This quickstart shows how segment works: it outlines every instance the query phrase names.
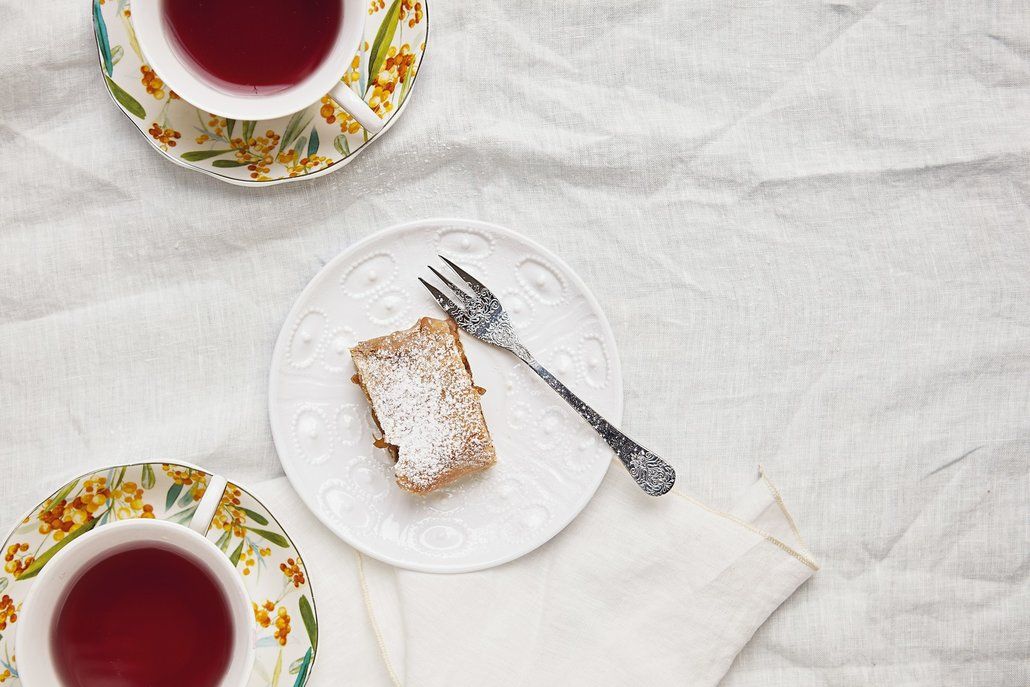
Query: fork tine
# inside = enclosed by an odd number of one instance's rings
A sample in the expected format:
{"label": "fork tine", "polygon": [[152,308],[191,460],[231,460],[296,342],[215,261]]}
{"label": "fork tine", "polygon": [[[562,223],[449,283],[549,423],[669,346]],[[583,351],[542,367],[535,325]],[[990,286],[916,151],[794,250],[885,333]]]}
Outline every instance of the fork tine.
{"label": "fork tine", "polygon": [[439,257],[467,284],[470,286],[477,295],[481,294],[492,300],[497,300],[493,293],[483,284],[463,269],[445,257],[441,255]]}
{"label": "fork tine", "polygon": [[456,320],[463,314],[463,310],[447,296],[437,288],[420,277],[419,280],[431,294],[437,302],[452,318]]}
{"label": "fork tine", "polygon": [[468,302],[471,297],[466,291],[458,287],[454,284],[436,269],[429,264],[428,268],[440,281],[452,291],[456,300],[459,301],[462,306],[467,306]]}

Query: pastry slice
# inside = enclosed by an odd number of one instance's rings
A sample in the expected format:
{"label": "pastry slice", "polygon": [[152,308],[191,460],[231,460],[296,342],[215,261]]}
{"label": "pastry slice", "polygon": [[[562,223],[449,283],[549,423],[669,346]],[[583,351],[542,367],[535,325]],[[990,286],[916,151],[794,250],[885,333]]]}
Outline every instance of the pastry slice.
{"label": "pastry slice", "polygon": [[399,487],[414,493],[427,493],[465,475],[488,468],[496,462],[496,454],[480,403],[480,390],[475,386],[454,321],[423,317],[411,328],[359,343],[350,350],[357,372],[353,380],[362,387],[382,436],[377,445],[386,448],[395,460],[395,476]]}

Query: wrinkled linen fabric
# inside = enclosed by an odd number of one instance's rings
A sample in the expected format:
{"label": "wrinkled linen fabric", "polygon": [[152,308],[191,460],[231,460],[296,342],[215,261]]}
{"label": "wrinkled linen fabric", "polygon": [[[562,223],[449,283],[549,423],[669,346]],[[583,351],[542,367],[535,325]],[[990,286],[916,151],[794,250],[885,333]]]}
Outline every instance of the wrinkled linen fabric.
{"label": "wrinkled linen fabric", "polygon": [[[363,602],[385,673],[360,675],[360,684],[407,685],[586,685],[667,684],[716,685],[757,627],[817,569],[776,489],[764,476],[738,497],[728,513],[717,512],[678,490],[657,501],[643,496],[621,467],[613,466],[594,501],[560,537],[513,563],[484,571],[458,575],[434,575],[398,570],[360,555],[332,536],[305,508],[285,478],[259,485],[260,497],[294,536],[310,570],[320,621],[320,671],[311,684],[331,686],[335,676],[349,673],[349,653],[335,649],[351,646],[352,627],[339,628],[330,619],[352,617]],[[313,572],[342,567],[358,577],[359,597],[352,580],[325,599]]]}
{"label": "wrinkled linen fabric", "polygon": [[[709,673],[687,672],[700,657],[674,634],[706,617],[691,580],[675,574],[697,548],[686,536],[636,570],[623,557],[641,542],[590,530],[625,510],[644,508],[615,467],[584,515],[550,544],[518,562],[478,575],[434,579],[384,568],[321,535],[284,489],[266,418],[267,367],[274,338],[295,296],[326,260],[380,227],[427,216],[464,216],[502,223],[546,244],[579,272],[609,315],[620,349],[626,389],[625,429],[676,465],[682,490],[716,509],[731,509],[761,462],[773,476],[822,569],[769,618],[728,668],[723,685],[925,685],[1020,686],[1030,683],[1030,512],[1030,13],[1022,0],[723,2],[429,2],[430,45],[410,106],[395,127],[346,168],[320,180],[253,191],[231,187],[165,162],[111,103],[100,78],[86,0],[37,3],[2,1],[0,81],[0,518],[10,524],[63,477],[100,463],[151,457],[197,462],[265,493],[299,523],[321,608],[341,609],[329,622],[339,643],[323,648],[312,684],[466,684],[464,674],[504,684],[553,684],[543,670],[574,684],[626,684],[629,667],[608,660],[630,646],[652,684],[710,684],[732,657],[710,653]],[[571,578],[576,562],[560,555],[580,540],[601,542],[588,560],[588,598],[552,598],[548,584]],[[498,614],[463,606],[454,590],[495,591]],[[678,517],[636,515],[640,530],[667,534]],[[624,598],[613,590],[657,583],[664,606],[637,588]],[[622,619],[600,633],[587,618]],[[755,552],[783,552],[763,539]],[[447,616],[464,624],[452,635]]]}

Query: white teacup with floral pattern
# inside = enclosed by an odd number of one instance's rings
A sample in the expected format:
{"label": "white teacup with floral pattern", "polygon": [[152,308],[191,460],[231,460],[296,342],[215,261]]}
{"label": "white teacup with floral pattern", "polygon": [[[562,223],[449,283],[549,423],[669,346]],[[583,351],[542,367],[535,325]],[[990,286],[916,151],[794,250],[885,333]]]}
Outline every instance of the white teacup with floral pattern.
{"label": "white teacup with floral pattern", "polygon": [[[64,547],[43,568],[24,602],[15,651],[23,687],[54,687],[61,684],[53,656],[50,635],[67,591],[85,570],[110,553],[136,546],[158,546],[182,553],[204,568],[221,589],[229,605],[234,634],[230,662],[219,687],[244,687],[248,682],[253,668],[256,637],[253,612],[243,581],[225,554],[202,535],[211,518],[195,517],[189,526],[153,519],[137,519],[120,521],[92,530]],[[201,506],[198,511],[210,510]]]}
{"label": "white teacup with floral pattern", "polygon": [[301,81],[275,93],[251,95],[230,92],[221,89],[202,76],[176,49],[162,13],[162,0],[135,0],[131,6],[132,23],[142,52],[157,75],[188,103],[213,115],[241,121],[266,120],[291,115],[317,102],[327,95],[349,114],[371,135],[381,131],[385,123],[358,94],[341,81],[361,43],[367,9],[365,0],[339,0],[342,6],[342,18],[335,40],[326,57],[311,74]]}

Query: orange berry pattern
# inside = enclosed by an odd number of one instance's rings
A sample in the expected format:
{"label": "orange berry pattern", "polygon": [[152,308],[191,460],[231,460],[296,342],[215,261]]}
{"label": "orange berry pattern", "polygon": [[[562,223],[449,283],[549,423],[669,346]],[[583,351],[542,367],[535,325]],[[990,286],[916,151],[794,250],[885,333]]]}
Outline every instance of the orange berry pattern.
{"label": "orange berry pattern", "polygon": [[157,75],[150,66],[145,64],[140,66],[140,71],[142,75],[141,82],[145,88],[148,95],[152,96],[158,100],[164,100],[166,93],[164,83]]}
{"label": "orange berry pattern", "polygon": [[279,606],[277,611],[275,602],[267,601],[263,605],[253,604],[255,619],[259,626],[266,629],[274,627],[273,637],[280,646],[286,646],[291,629],[291,620],[287,610],[284,606]]}
{"label": "orange berry pattern", "polygon": [[[10,545],[6,548],[4,559],[4,571],[12,576],[17,577],[27,570],[35,560],[34,556],[28,553],[30,544],[17,542]],[[0,622],[0,630],[5,629]]]}
{"label": "orange berry pattern", "polygon": [[[189,519],[209,485],[209,474],[190,467],[166,463],[151,463],[104,469],[68,483],[23,519],[11,537],[0,545],[4,560],[0,576],[0,685],[9,681],[18,684],[14,645],[22,603],[43,561],[48,559],[83,527],[101,527],[110,522],[130,518],[159,518],[183,523]],[[230,483],[222,495],[206,536],[233,560],[254,603],[255,621],[266,641],[258,647],[256,658],[265,674],[272,675],[278,661],[305,671],[314,659],[314,610],[306,569],[296,549],[268,511],[246,491]],[[292,684],[305,685],[306,671],[301,682],[291,676]]]}
{"label": "orange berry pattern", "polygon": [[163,127],[154,121],[148,132],[155,141],[157,141],[162,150],[166,151],[177,146],[178,141],[181,137],[181,133],[170,127]]}
{"label": "orange berry pattern", "polygon": [[[395,96],[403,90],[404,86],[413,80],[417,72],[416,56],[408,42],[398,47],[390,47],[382,66],[372,83],[366,99],[371,108],[381,117],[385,118],[390,115],[402,100]],[[361,127],[350,115],[340,108],[328,97],[322,97],[319,115],[328,124],[339,123],[342,134],[356,134],[361,131]],[[351,68],[343,78],[344,83],[352,84],[360,80],[361,56],[356,56]]]}
{"label": "orange berry pattern", "polygon": [[[109,80],[109,89],[120,107],[160,151],[189,165],[231,180],[250,183],[274,182],[317,174],[335,166],[361,150],[371,137],[355,120],[327,98],[292,117],[260,122],[233,121],[203,113],[179,98],[141,54],[132,28],[128,2],[98,2],[97,10],[105,29],[96,33],[102,63]],[[424,52],[428,25],[427,0],[368,0],[365,38],[345,71],[341,81],[364,98],[373,110],[384,119],[394,116],[408,96]],[[379,31],[388,19],[397,23],[385,31]]]}
{"label": "orange berry pattern", "polygon": [[5,594],[0,597],[0,631],[6,630],[9,625],[13,625],[18,619],[18,609],[20,605],[16,605],[13,599],[9,595]]}
{"label": "orange berry pattern", "polygon": [[292,583],[294,587],[299,589],[305,582],[305,575],[300,563],[299,559],[288,558],[284,563],[280,564],[280,569],[286,577]]}
{"label": "orange berry pattern", "polygon": [[399,85],[403,85],[414,76],[414,70],[415,56],[407,43],[398,48],[392,46],[387,53],[387,58],[375,79],[373,85],[372,95],[368,102],[369,106],[382,117],[390,113],[395,107],[394,93]]}
{"label": "orange berry pattern", "polygon": [[246,514],[240,508],[242,492],[237,486],[229,485],[224,492],[210,527],[229,533],[233,536],[241,538],[245,535]]}
{"label": "orange berry pattern", "polygon": [[[313,627],[314,619],[306,569],[302,560],[278,525],[256,499],[236,485],[229,484],[207,537],[227,551],[241,550],[236,564],[251,597],[254,616],[259,635],[266,645],[286,652],[283,662],[310,659],[315,654],[309,627]],[[273,654],[268,655],[266,669],[271,673],[278,658]]]}
{"label": "orange berry pattern", "polygon": [[38,533],[52,538],[54,542],[59,542],[82,526],[90,523],[98,517],[107,516],[119,520],[133,518],[155,518],[153,506],[144,501],[144,491],[136,481],[120,481],[112,488],[108,483],[108,477],[96,476],[83,481],[77,492],[68,495],[57,501],[48,500],[38,515]]}
{"label": "orange berry pattern", "polygon": [[422,2],[414,0],[401,0],[401,4],[399,10],[399,21],[407,21],[408,28],[414,28],[417,24],[421,23],[424,17]]}
{"label": "orange berry pattern", "polygon": [[[0,634],[17,621],[18,617],[18,612],[20,604],[16,605],[13,599],[9,595],[5,594],[0,597]],[[13,676],[11,668],[0,665],[0,684],[4,683]]]}
{"label": "orange berry pattern", "polygon": [[[74,479],[24,517],[9,539],[0,545],[4,565],[0,573],[0,683],[19,684],[14,648],[22,604],[44,562],[66,545],[80,530],[130,518],[155,518],[187,523],[207,490],[210,475],[194,468],[168,463],[147,463],[102,470]],[[241,488],[232,485],[221,496],[217,518],[207,533],[213,541],[226,534],[226,556],[241,550],[235,561],[254,600],[273,601],[266,630],[270,641],[256,655],[271,675],[280,652],[290,664],[312,660],[314,651],[302,618],[314,618],[306,572],[295,549],[267,511]]]}
{"label": "orange berry pattern", "polygon": [[[398,15],[398,20],[402,22],[406,22],[408,27],[412,28],[421,23],[424,17],[422,2],[414,0],[399,0]],[[369,16],[374,15],[387,7],[386,0],[370,0],[368,11]]]}
{"label": "orange berry pattern", "polygon": [[240,558],[240,562],[244,566],[240,573],[245,577],[251,575],[259,560],[271,556],[271,549],[267,547],[261,548],[255,548],[251,547],[244,550]]}
{"label": "orange berry pattern", "polygon": [[162,471],[176,484],[187,486],[191,486],[195,484],[207,484],[207,473],[190,468],[166,464],[161,464]]}

